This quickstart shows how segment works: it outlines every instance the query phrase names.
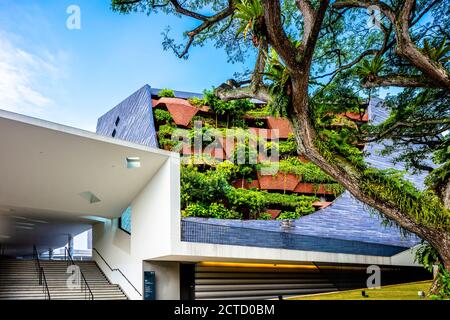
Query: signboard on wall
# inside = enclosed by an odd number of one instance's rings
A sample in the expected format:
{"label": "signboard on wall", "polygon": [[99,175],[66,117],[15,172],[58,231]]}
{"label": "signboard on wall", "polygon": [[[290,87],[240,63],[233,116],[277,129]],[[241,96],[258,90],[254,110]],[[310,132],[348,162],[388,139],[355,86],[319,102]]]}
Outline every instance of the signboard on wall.
{"label": "signboard on wall", "polygon": [[144,300],[156,300],[155,281],[155,272],[153,271],[144,271]]}

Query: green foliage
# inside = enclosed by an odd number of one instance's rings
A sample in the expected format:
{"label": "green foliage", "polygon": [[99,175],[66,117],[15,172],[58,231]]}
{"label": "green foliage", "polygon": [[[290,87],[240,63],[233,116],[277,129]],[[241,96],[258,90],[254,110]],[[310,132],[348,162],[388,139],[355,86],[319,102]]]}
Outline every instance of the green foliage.
{"label": "green foliage", "polygon": [[284,208],[290,211],[296,211],[302,215],[311,213],[315,211],[314,206],[313,208],[312,203],[319,200],[318,198],[312,196],[308,196],[292,194],[269,193],[265,193],[266,200],[269,207]]}
{"label": "green foliage", "polygon": [[269,89],[272,99],[268,105],[271,115],[285,117],[290,114],[291,106],[291,96],[292,92],[290,75],[286,67],[280,60],[275,50],[271,49],[266,68],[265,75],[266,79],[270,81]]}
{"label": "green foliage", "polygon": [[448,270],[446,270],[442,262],[436,249],[426,242],[422,242],[418,248],[415,254],[415,261],[423,265],[426,270],[433,273],[434,266],[438,266],[438,272],[435,279],[437,288],[437,292],[429,296],[432,299],[439,300],[446,299],[450,299],[450,274]]}
{"label": "green foliage", "polygon": [[254,109],[254,104],[247,99],[240,99],[227,102],[220,99],[211,91],[204,91],[204,100],[205,104],[211,108],[213,112],[219,115],[226,115],[241,116],[250,110]]}
{"label": "green foliage", "polygon": [[363,152],[356,147],[362,137],[360,128],[355,124],[350,125],[350,121],[346,120],[347,125],[338,128],[332,127],[338,122],[342,122],[343,118],[339,115],[347,112],[351,112],[359,114],[364,114],[367,106],[354,90],[350,87],[346,87],[336,84],[332,84],[318,94],[311,100],[312,110],[311,117],[318,134],[315,143],[316,146],[328,162],[335,163],[340,160],[347,162],[358,170],[362,170],[366,167]]}
{"label": "green foliage", "polygon": [[259,28],[260,26],[260,21],[264,14],[264,10],[260,1],[261,0],[240,0],[235,4],[236,10],[235,17],[239,22],[239,26],[236,33],[238,35],[242,32],[245,40],[250,30],[257,38],[260,34]]}
{"label": "green foliage", "polygon": [[198,97],[191,97],[193,98],[189,98],[188,101],[191,105],[198,107],[204,106],[205,104],[205,103],[204,99],[202,99]]}
{"label": "green foliage", "polygon": [[[334,195],[337,196],[344,192],[345,190],[340,184],[336,183],[329,183],[321,185],[324,187],[325,191],[330,192]],[[316,193],[318,190],[319,189],[316,189]],[[318,188],[317,186],[314,187]]]}
{"label": "green foliage", "polygon": [[358,169],[362,170],[366,168],[366,166],[363,155],[363,152],[356,147],[357,139],[353,130],[344,127],[342,130],[338,131],[326,129],[322,129],[319,134],[319,138],[315,142],[322,155],[330,162],[334,162],[338,156],[348,161],[352,165]]}
{"label": "green foliage", "polygon": [[263,106],[265,107],[260,107],[247,111],[246,115],[250,117],[258,118],[270,116],[271,114],[271,113],[267,105]]}
{"label": "green foliage", "polygon": [[279,147],[278,151],[280,156],[293,156],[297,155],[297,146],[298,148],[297,142],[293,134],[289,135],[288,139],[284,141],[279,141]]}
{"label": "green foliage", "polygon": [[171,114],[167,110],[157,109],[154,112],[155,120],[159,123],[163,123],[167,124],[172,123],[173,120]]}
{"label": "green foliage", "polygon": [[227,127],[229,126],[229,122],[230,118],[236,119],[242,117],[246,113],[251,110],[256,106],[247,99],[239,99],[226,102],[220,99],[211,91],[204,91],[204,104],[210,107],[213,112],[218,116],[227,116]]}
{"label": "green foliage", "polygon": [[432,226],[445,231],[450,230],[450,214],[441,201],[434,192],[428,190],[422,191],[417,190],[413,184],[403,178],[401,172],[391,169],[387,170],[371,169],[366,169],[363,173],[361,180],[361,188],[367,194],[385,203],[390,204],[402,211],[406,213],[416,221],[425,226]]}
{"label": "green foliage", "polygon": [[[291,157],[279,161],[278,166],[278,171],[274,171],[274,175],[280,172],[288,174],[288,173],[296,175],[304,182],[315,183],[335,183],[336,181],[317,166],[311,162],[305,163],[301,162],[297,157]],[[273,166],[273,163],[261,163],[256,166],[258,170],[262,170],[264,168],[268,166]]]}
{"label": "green foliage", "polygon": [[364,59],[361,63],[357,70],[358,75],[364,80],[362,81],[374,81],[379,74],[383,71],[385,62],[383,58],[380,56],[376,56],[371,60]]}
{"label": "green foliage", "polygon": [[433,272],[433,266],[439,262],[439,255],[437,251],[429,243],[423,242],[422,243],[418,248],[415,254],[415,262],[417,262],[423,265],[425,269],[429,271],[429,272]]}
{"label": "green foliage", "polygon": [[191,203],[193,204],[189,204],[184,211],[184,216],[189,217],[209,217],[209,211],[207,207],[202,204],[198,203]]}
{"label": "green foliage", "polygon": [[431,189],[436,191],[439,194],[444,194],[446,185],[450,179],[450,160],[449,160],[442,165],[431,172],[426,178],[425,182],[427,186]]}
{"label": "green foliage", "polygon": [[169,124],[167,124],[159,126],[158,135],[158,141],[160,146],[167,150],[169,150],[174,147],[177,143],[177,142],[172,140],[172,135],[174,131],[176,128]]}
{"label": "green foliage", "polygon": [[268,213],[263,213],[259,214],[259,215],[257,219],[260,220],[272,220],[272,216]]}
{"label": "green foliage", "polygon": [[263,192],[252,190],[241,189],[231,188],[228,192],[227,197],[230,207],[234,210],[240,212],[244,212],[248,213],[250,217],[256,217],[257,214],[264,211],[267,207],[267,203],[266,198]]}
{"label": "green foliage", "polygon": [[430,296],[431,299],[438,300],[449,300],[450,298],[450,272],[441,264],[439,264],[438,267],[439,271],[436,279],[437,283],[438,290],[437,294],[431,295]]}
{"label": "green foliage", "polygon": [[422,50],[431,60],[444,64],[450,61],[450,55],[449,57],[450,49],[450,43],[448,44],[446,38],[443,38],[440,43],[437,43],[436,46],[432,46],[426,38],[424,41],[424,47]]}
{"label": "green foliage", "polygon": [[205,218],[226,219],[241,219],[242,215],[234,211],[227,209],[223,204],[217,203],[211,203],[210,206],[198,203],[192,203],[194,204],[189,204],[183,212],[184,216],[189,217],[201,217]]}
{"label": "green foliage", "polygon": [[280,214],[277,218],[277,220],[294,219],[292,220],[298,219],[300,218],[302,214],[298,211],[297,210],[295,211],[287,211],[280,213]]}
{"label": "green foliage", "polygon": [[175,96],[174,91],[170,89],[165,88],[163,89],[158,93],[158,97],[161,98],[165,97],[170,98],[174,98]]}
{"label": "green foliage", "polygon": [[198,202],[206,205],[215,202],[220,202],[227,197],[229,190],[232,188],[227,181],[226,176],[223,172],[214,170],[209,170],[204,173],[198,171],[198,168],[193,166],[182,166],[180,175],[181,185],[181,206],[185,208],[188,204]]}

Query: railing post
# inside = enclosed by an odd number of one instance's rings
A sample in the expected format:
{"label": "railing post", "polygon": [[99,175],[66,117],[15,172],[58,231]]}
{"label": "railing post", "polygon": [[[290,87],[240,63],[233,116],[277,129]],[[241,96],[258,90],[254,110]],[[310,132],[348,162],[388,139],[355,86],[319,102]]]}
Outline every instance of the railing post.
{"label": "railing post", "polygon": [[42,285],[42,278],[43,268],[41,267],[39,271],[39,285]]}

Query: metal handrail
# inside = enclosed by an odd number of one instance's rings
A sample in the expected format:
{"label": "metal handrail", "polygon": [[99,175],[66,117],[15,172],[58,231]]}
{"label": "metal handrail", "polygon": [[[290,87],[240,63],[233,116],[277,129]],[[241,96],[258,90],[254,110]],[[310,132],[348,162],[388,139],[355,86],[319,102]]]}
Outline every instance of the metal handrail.
{"label": "metal handrail", "polygon": [[[78,266],[80,274],[82,278],[84,283],[84,287],[83,288],[85,293],[85,297],[86,299],[86,295],[89,294],[89,300],[94,300],[94,296],[86,279],[80,267]],[[75,266],[77,266],[72,258],[72,257],[67,247],[65,247],[65,260],[69,263]]]}
{"label": "metal handrail", "polygon": [[116,271],[120,273],[124,279],[128,282],[139,295],[142,296],[142,295],[131,282],[124,274],[120,269],[116,268],[112,268],[100,253],[96,248],[91,249],[96,252],[103,261],[111,271],[112,272]]}
{"label": "metal handrail", "polygon": [[39,281],[39,285],[43,285],[43,291],[45,295],[45,299],[47,300],[51,300],[50,292],[48,286],[48,285],[43,267],[41,267],[38,253],[35,244],[33,247],[33,259],[35,260],[36,264],[36,270],[38,274]]}

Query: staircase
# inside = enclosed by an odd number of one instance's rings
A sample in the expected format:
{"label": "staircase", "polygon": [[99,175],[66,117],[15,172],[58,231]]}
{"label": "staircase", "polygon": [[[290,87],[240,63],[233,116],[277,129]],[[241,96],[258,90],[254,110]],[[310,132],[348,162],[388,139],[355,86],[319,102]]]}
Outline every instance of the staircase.
{"label": "staircase", "polygon": [[[0,300],[38,300],[45,299],[45,295],[43,290],[43,286],[39,285],[39,281],[34,260],[0,259]],[[40,265],[44,270],[49,290],[50,296],[52,300],[84,300],[90,298],[80,289],[68,289],[66,282],[70,274],[66,273],[68,265],[66,261],[58,261],[40,260]],[[93,294],[95,300],[126,300],[127,296],[123,292],[118,285],[113,284],[112,285],[94,261],[77,261],[75,265],[79,266],[86,279]]]}

